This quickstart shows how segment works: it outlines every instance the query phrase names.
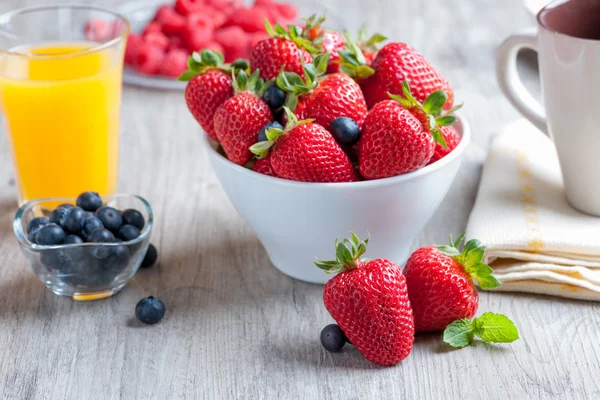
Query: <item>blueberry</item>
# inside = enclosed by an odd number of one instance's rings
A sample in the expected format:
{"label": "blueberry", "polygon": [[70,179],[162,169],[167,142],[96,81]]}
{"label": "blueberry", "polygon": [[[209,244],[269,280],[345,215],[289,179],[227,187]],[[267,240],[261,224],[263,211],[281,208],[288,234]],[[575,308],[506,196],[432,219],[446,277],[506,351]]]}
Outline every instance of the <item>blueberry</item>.
{"label": "blueberry", "polygon": [[150,244],[142,262],[141,265],[142,268],[147,268],[151,267],[156,263],[158,255],[157,250],[153,244]]}
{"label": "blueberry", "polygon": [[55,249],[42,252],[40,258],[41,263],[45,266],[48,271],[55,270],[60,271],[64,269],[70,269],[73,265],[75,261],[70,253],[64,251],[59,249]]}
{"label": "blueberry", "polygon": [[334,138],[340,145],[347,146],[353,146],[357,144],[360,138],[360,129],[358,125],[355,121],[350,118],[346,117],[339,117],[334,120],[330,125],[330,129],[331,133]]}
{"label": "blueberry", "polygon": [[145,225],[145,220],[142,214],[138,211],[134,209],[127,209],[121,213],[123,221],[123,224],[133,225],[135,227],[139,230],[142,231]]}
{"label": "blueberry", "polygon": [[135,226],[126,224],[127,225],[122,225],[119,229],[117,235],[117,237],[123,240],[124,241],[130,241],[135,239],[140,236],[141,233],[139,229]]}
{"label": "blueberry", "polygon": [[95,214],[93,212],[89,211],[85,211],[84,214],[85,212],[85,218],[91,217],[95,217]]}
{"label": "blueberry", "polygon": [[277,121],[273,121],[264,126],[259,132],[258,137],[258,141],[267,141],[268,139],[266,134],[266,130],[270,128],[284,129],[284,127],[278,122]]}
{"label": "blueberry", "polygon": [[101,265],[107,271],[111,271],[113,276],[114,276],[121,272],[128,266],[129,262],[129,251],[127,246],[122,245],[118,246],[110,246],[108,256],[104,258]]}
{"label": "blueberry", "polygon": [[73,207],[65,210],[67,211],[62,215],[60,219],[59,224],[67,233],[78,233],[83,229],[85,221],[85,212],[79,207]]}
{"label": "blueberry", "polygon": [[123,220],[120,212],[114,208],[108,207],[101,207],[95,212],[95,216],[101,221],[105,228],[112,231],[116,231],[120,228],[123,223]]}
{"label": "blueberry", "polygon": [[81,234],[82,238],[86,241],[88,241],[88,236],[94,231],[98,229],[104,228],[103,224],[102,223],[99,219],[94,216],[90,217],[88,217],[85,219],[83,228],[81,232]]}
{"label": "blueberry", "polygon": [[281,108],[284,104],[286,99],[286,94],[284,91],[274,84],[268,87],[263,96],[264,100],[271,109],[274,110]]}
{"label": "blueberry", "polygon": [[326,350],[332,352],[337,352],[341,350],[344,346],[347,341],[345,334],[337,324],[330,324],[325,327],[321,332],[320,337],[321,343]]}
{"label": "blueberry", "polygon": [[159,299],[152,296],[141,299],[136,306],[135,311],[136,318],[140,321],[146,324],[154,324],[160,321],[164,317],[165,311],[165,306],[163,302]]}
{"label": "blueberry", "polygon": [[54,223],[52,223],[42,226],[35,236],[36,242],[39,245],[59,245],[64,243],[66,237],[65,233],[62,228],[58,225]]}
{"label": "blueberry", "polygon": [[83,239],[76,235],[68,235],[65,240],[64,243],[65,244],[80,244],[84,242]]}
{"label": "blueberry", "polygon": [[86,211],[94,212],[98,209],[103,206],[102,200],[98,193],[89,191],[91,192],[85,192],[79,195],[76,201],[77,206],[81,208]]}
{"label": "blueberry", "polygon": [[29,223],[27,227],[27,232],[29,241],[33,243],[35,242],[35,236],[40,229],[45,225],[49,224],[50,223],[48,219],[43,217],[37,217],[32,219]]}
{"label": "blueberry", "polygon": [[67,212],[69,208],[62,207],[58,207],[51,212],[49,220],[51,223],[60,224],[60,221]]}
{"label": "blueberry", "polygon": [[60,205],[56,208],[61,208],[70,209],[74,207],[74,205],[68,203],[64,203]]}
{"label": "blueberry", "polygon": [[91,243],[109,243],[114,242],[115,237],[114,236],[112,232],[108,230],[103,228],[99,228],[91,232],[87,237],[87,241]]}

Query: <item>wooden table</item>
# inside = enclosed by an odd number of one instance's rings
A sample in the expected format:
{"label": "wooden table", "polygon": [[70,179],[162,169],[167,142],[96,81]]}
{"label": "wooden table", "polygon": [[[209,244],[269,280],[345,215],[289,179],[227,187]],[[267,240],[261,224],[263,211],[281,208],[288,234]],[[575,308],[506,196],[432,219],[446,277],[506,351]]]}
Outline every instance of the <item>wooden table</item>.
{"label": "wooden table", "polygon": [[[368,362],[351,346],[337,355],[322,350],[318,338],[321,328],[332,321],[321,302],[322,287],[289,279],[271,266],[261,244],[231,206],[200,149],[200,131],[185,107],[182,94],[126,87],[123,97],[120,191],[141,194],[151,201],[157,217],[153,240],[160,252],[159,266],[140,272],[122,292],[107,300],[80,303],[54,295],[42,285],[28,268],[10,228],[17,204],[8,145],[4,134],[0,135],[0,399],[370,399],[449,399],[600,398],[600,382],[596,375],[600,367],[600,308],[597,304],[530,295],[481,293],[480,312],[493,311],[508,314],[518,325],[522,338],[513,344],[501,346],[481,344],[455,351],[442,344],[439,334],[418,335],[411,356],[395,368],[380,368]],[[306,15],[325,6],[336,25],[356,29],[362,21],[391,37],[411,43],[442,69],[455,88],[458,99],[465,102],[464,114],[472,124],[474,137],[458,177],[442,207],[414,243],[414,247],[445,241],[449,233],[463,231],[476,194],[481,165],[492,136],[518,116],[496,87],[493,69],[495,48],[505,36],[534,22],[519,0],[411,0],[312,0],[299,2]],[[139,299],[150,294],[163,298],[168,310],[165,320],[155,326],[140,326],[134,319],[134,307]],[[4,0],[0,6],[4,10],[41,1]],[[98,4],[118,6],[119,1],[94,1]]]}

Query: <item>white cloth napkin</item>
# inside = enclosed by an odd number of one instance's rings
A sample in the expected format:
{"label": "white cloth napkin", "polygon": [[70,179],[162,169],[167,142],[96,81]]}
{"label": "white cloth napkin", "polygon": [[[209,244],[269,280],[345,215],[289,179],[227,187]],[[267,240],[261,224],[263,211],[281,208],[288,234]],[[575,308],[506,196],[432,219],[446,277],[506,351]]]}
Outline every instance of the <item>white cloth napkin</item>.
{"label": "white cloth napkin", "polygon": [[527,121],[521,120],[510,125],[494,142],[485,162],[478,195],[468,223],[467,238],[478,238],[487,248],[484,259],[494,270],[494,274],[503,284],[496,290],[538,293],[588,300],[600,300],[600,219],[583,214],[570,207],[566,200],[558,161],[554,146],[549,139]]}

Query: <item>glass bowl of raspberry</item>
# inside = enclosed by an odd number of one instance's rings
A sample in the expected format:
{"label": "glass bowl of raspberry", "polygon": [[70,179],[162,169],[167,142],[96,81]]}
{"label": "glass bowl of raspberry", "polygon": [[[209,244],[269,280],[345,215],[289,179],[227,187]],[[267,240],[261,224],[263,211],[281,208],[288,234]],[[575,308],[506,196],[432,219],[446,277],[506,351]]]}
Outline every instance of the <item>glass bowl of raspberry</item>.
{"label": "glass bowl of raspberry", "polygon": [[[82,195],[78,198],[56,198],[38,199],[25,203],[17,212],[13,221],[13,230],[22,252],[37,277],[54,293],[58,295],[71,297],[75,300],[93,300],[108,297],[116,293],[124,287],[140,266],[148,249],[153,223],[153,214],[150,204],[143,198],[136,195],[118,194],[97,199],[96,205],[92,202],[81,202]],[[85,192],[96,196],[94,192]]]}

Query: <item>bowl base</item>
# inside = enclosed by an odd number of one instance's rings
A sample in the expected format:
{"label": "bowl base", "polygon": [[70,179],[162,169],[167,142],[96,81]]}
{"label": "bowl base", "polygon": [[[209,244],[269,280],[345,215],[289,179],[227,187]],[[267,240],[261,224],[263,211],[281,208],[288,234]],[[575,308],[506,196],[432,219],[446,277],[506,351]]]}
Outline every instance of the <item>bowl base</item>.
{"label": "bowl base", "polygon": [[89,301],[102,299],[110,297],[117,293],[126,286],[126,282],[114,288],[93,292],[80,292],[76,291],[72,293],[64,291],[64,288],[60,288],[56,287],[50,288],[54,294],[62,296],[67,296],[71,297],[74,301]]}

